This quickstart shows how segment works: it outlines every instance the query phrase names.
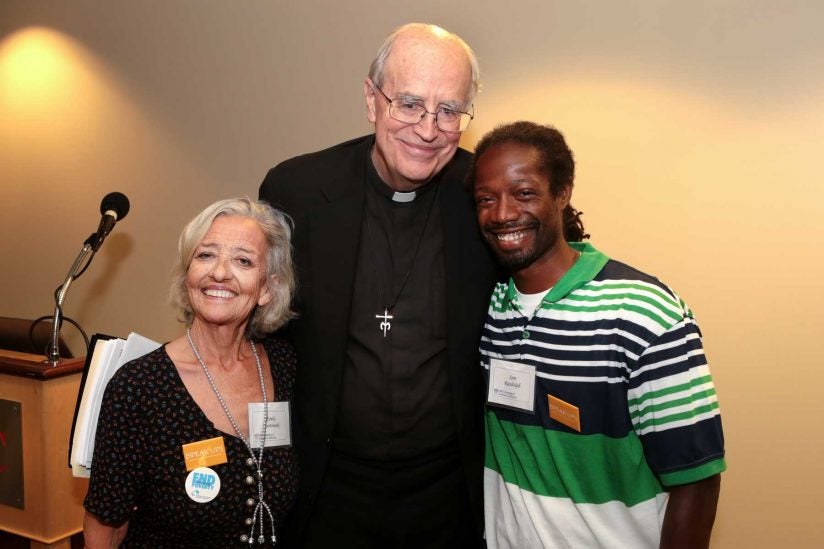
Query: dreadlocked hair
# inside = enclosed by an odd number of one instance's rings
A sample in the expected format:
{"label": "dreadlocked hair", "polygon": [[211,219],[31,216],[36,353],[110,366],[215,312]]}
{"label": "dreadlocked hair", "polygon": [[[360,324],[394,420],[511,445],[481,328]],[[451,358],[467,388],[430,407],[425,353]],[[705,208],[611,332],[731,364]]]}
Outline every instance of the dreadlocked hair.
{"label": "dreadlocked hair", "polygon": [[585,232],[584,226],[581,217],[584,212],[577,210],[570,205],[567,205],[563,212],[563,225],[564,237],[567,242],[579,242],[590,238],[590,234]]}

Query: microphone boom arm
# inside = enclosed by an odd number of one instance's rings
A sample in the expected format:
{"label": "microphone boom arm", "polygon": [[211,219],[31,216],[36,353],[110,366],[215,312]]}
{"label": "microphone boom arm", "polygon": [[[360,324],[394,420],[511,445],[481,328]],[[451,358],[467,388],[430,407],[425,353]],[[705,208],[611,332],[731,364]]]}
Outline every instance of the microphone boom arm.
{"label": "microphone boom arm", "polygon": [[96,232],[91,234],[85,241],[81,250],[71,267],[63,283],[58,289],[55,299],[55,308],[53,322],[52,337],[47,354],[47,361],[51,363],[53,367],[57,365],[60,359],[59,352],[59,334],[62,322],[62,307],[72,281],[81,275],[89,265],[106,237],[111,231],[117,221],[123,219],[128,214],[130,207],[129,199],[123,194],[118,192],[113,192],[106,195],[101,202],[100,211],[103,216]]}
{"label": "microphone boom arm", "polygon": [[86,260],[87,256],[91,255],[86,265],[90,262],[96,252],[93,248],[92,236],[84,244],[80,252],[71,267],[63,283],[60,287],[56,300],[53,322],[52,337],[50,344],[48,360],[53,366],[57,366],[60,359],[59,350],[59,334],[62,322],[62,307],[71,284],[81,270],[80,268]]}

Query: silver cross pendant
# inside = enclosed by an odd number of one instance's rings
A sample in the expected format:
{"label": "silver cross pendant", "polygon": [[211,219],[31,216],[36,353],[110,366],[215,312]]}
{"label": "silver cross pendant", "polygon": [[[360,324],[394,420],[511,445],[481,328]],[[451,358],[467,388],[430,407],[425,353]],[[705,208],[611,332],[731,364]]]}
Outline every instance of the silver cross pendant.
{"label": "silver cross pendant", "polygon": [[382,320],[379,326],[379,330],[383,331],[383,335],[385,338],[389,330],[391,330],[391,325],[390,321],[395,317],[389,314],[388,308],[385,308],[384,315],[375,315],[375,318]]}

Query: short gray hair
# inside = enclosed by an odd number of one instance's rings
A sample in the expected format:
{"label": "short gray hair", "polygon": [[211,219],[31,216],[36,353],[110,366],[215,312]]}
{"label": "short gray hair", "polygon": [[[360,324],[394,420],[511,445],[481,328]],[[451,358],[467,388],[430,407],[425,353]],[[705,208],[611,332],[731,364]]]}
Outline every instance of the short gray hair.
{"label": "short gray hair", "polygon": [[266,252],[267,266],[265,280],[272,297],[268,304],[254,308],[247,326],[247,335],[258,338],[279,328],[295,316],[290,307],[296,283],[293,265],[291,240],[292,226],[291,218],[266,203],[243,197],[221,200],[208,206],[185,226],[179,238],[177,259],[173,269],[170,293],[170,301],[178,311],[187,327],[191,326],[194,316],[186,285],[187,273],[197,247],[202,241],[215,219],[220,216],[236,216],[254,220],[264,233],[268,247]]}
{"label": "short gray hair", "polygon": [[480,75],[478,59],[474,52],[466,42],[459,36],[433,24],[417,23],[409,23],[395,29],[385,40],[379,49],[377,54],[371,64],[368,76],[377,87],[382,87],[384,83],[386,61],[390,55],[393,45],[399,36],[410,31],[418,31],[428,33],[437,37],[454,41],[465,50],[471,71],[471,82],[470,93],[467,99],[467,107],[473,102],[475,95],[480,91]]}

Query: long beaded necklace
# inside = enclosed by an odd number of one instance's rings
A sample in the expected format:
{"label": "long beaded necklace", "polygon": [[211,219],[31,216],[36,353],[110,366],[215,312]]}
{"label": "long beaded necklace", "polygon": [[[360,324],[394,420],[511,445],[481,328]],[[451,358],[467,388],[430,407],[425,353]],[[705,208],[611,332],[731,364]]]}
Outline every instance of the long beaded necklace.
{"label": "long beaded necklace", "polygon": [[259,377],[262,395],[264,413],[262,437],[259,455],[256,456],[249,440],[243,435],[217,387],[214,380],[196,347],[191,335],[191,329],[187,328],[186,335],[190,346],[198,362],[202,368],[217,399],[237,435],[243,442],[252,457],[246,462],[256,467],[258,486],[258,501],[253,512],[250,533],[247,540],[251,546],[254,542],[256,525],[260,524],[257,540],[260,545],[265,544],[264,527],[264,510],[269,518],[272,532],[271,543],[276,544],[274,520],[271,510],[268,504],[264,502],[262,465],[268,425],[268,402],[261,362],[255,344],[250,339],[250,344],[255,360]]}

